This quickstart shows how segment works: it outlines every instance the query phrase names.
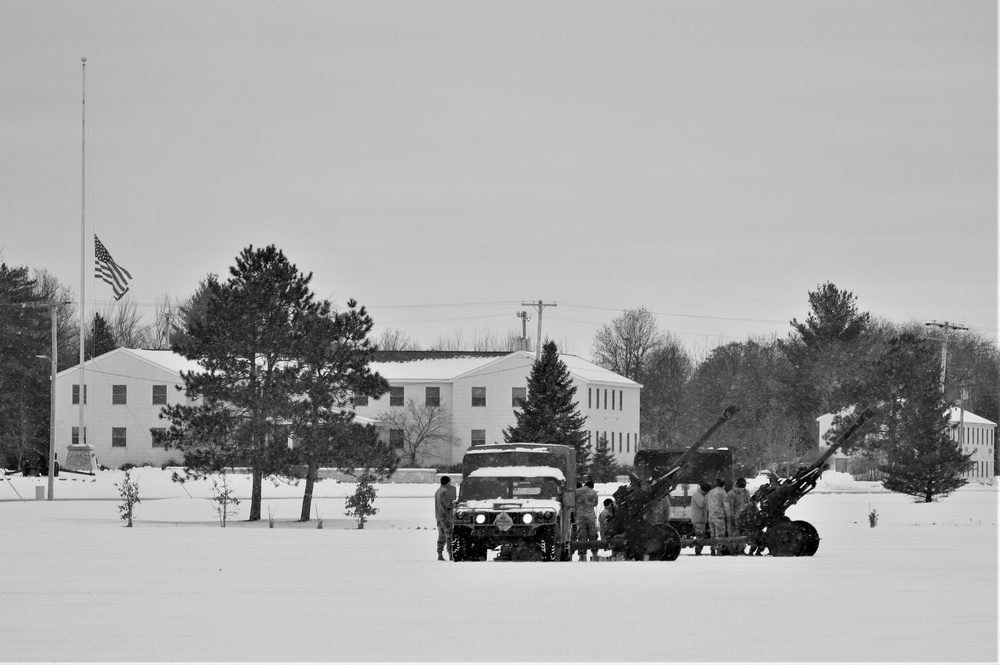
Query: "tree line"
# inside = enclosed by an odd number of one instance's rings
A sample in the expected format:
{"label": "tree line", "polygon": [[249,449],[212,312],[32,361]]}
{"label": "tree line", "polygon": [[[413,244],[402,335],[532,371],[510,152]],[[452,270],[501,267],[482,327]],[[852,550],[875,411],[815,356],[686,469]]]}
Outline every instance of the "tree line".
{"label": "tree line", "polygon": [[[599,365],[643,384],[640,417],[641,443],[646,448],[684,447],[696,438],[701,426],[728,404],[741,404],[741,413],[717,436],[714,445],[734,447],[741,472],[745,474],[776,464],[792,465],[817,454],[818,431],[816,418],[827,413],[848,415],[852,410],[872,406],[880,413],[870,429],[880,434],[850,441],[844,451],[861,451],[881,473],[898,475],[923,459],[924,467],[935,468],[920,477],[927,481],[933,474],[955,475],[966,470],[967,461],[948,440],[947,407],[958,403],[964,389],[969,396],[962,405],[966,409],[997,423],[1000,416],[1000,353],[995,342],[973,333],[952,334],[948,340],[947,371],[943,385],[941,367],[942,342],[918,322],[899,324],[877,319],[858,309],[856,296],[828,282],[807,293],[809,309],[805,320],[792,319],[787,337],[751,338],[717,347],[697,362],[669,332],[659,329],[654,315],[642,307],[629,310],[596,332],[591,355]],[[927,446],[923,454],[915,457],[914,446]],[[932,463],[931,449],[945,456]]]}

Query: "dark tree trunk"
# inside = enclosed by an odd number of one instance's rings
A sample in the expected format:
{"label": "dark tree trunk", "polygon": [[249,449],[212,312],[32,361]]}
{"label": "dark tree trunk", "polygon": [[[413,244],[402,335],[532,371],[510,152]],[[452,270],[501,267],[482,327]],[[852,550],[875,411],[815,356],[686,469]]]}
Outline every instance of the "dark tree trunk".
{"label": "dark tree trunk", "polygon": [[300,517],[300,522],[306,522],[310,520],[312,498],[315,480],[318,474],[318,464],[313,461],[309,461],[307,469],[306,480]]}
{"label": "dark tree trunk", "polygon": [[250,514],[247,521],[259,521],[261,517],[262,489],[262,481],[263,475],[260,470],[254,469],[252,473],[252,484]]}

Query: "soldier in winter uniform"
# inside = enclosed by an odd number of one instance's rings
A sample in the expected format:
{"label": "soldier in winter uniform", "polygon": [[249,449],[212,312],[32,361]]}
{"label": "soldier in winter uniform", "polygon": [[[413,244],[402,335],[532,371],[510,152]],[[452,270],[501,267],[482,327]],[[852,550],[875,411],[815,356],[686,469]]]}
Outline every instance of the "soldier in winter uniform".
{"label": "soldier in winter uniform", "polygon": [[[712,487],[706,482],[702,482],[692,495],[691,508],[691,517],[694,529],[694,535],[696,539],[702,539],[707,537],[708,516],[707,509],[707,495]],[[696,545],[695,550],[695,555],[701,555],[702,545]]]}
{"label": "soldier in winter uniform", "polygon": [[[729,511],[729,523],[728,528],[731,536],[737,536],[742,535],[738,522],[738,518],[750,503],[750,495],[746,487],[746,479],[740,478],[736,480],[735,487],[727,493],[727,500]],[[742,554],[743,550],[741,548],[736,551],[737,554]]]}
{"label": "soldier in winter uniform", "polygon": [[599,535],[601,540],[608,540],[611,535],[611,529],[615,513],[614,510],[614,501],[610,498],[604,500],[603,504],[604,508],[598,517],[599,529]]}
{"label": "soldier in winter uniform", "polygon": [[[706,498],[709,525],[712,538],[724,538],[726,535],[726,526],[729,521],[728,505],[726,500],[725,483],[723,479],[719,478],[716,482],[716,487],[712,488],[709,492]],[[711,554],[714,556],[717,552],[717,548],[713,547]]]}
{"label": "soldier in winter uniform", "polygon": [[[598,502],[598,496],[593,487],[593,481],[587,480],[583,487],[576,490],[575,503],[576,522],[577,528],[576,538],[580,541],[590,541],[597,540],[596,509]],[[586,561],[586,552],[582,547],[579,551],[579,561]],[[597,548],[591,549],[592,555],[591,560],[597,561]]]}
{"label": "soldier in winter uniform", "polygon": [[436,490],[434,498],[435,504],[435,514],[438,532],[437,547],[438,561],[444,561],[443,552],[446,546],[450,560],[452,556],[453,505],[456,499],[456,488],[450,484],[450,477],[442,476],[440,487]]}

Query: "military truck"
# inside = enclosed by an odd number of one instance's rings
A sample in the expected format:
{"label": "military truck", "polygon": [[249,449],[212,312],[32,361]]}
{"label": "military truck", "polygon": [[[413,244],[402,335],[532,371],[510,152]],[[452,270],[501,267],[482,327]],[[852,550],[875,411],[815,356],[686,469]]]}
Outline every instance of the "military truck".
{"label": "military truck", "polygon": [[575,501],[576,477],[576,455],[574,449],[564,445],[529,443],[497,443],[470,447],[463,458],[462,471],[463,475],[454,509],[453,556],[454,561],[485,560],[490,550],[497,550],[495,560],[519,560],[552,561],[569,560],[572,531],[571,517]]}

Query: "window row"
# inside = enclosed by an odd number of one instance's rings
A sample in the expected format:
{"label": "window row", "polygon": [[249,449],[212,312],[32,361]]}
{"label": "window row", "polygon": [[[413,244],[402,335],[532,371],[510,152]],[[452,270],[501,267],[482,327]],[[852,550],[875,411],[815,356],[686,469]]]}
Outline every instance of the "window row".
{"label": "window row", "polygon": [[[126,405],[128,402],[128,386],[123,384],[114,384],[112,387],[112,405]],[[161,385],[152,385],[151,402],[152,405],[167,405],[167,384]],[[75,383],[72,387],[72,404],[77,405],[80,401],[80,385]],[[88,404],[88,386],[84,385],[84,403]]]}
{"label": "window row", "polygon": [[994,475],[992,471],[990,462],[986,461],[976,461],[969,473],[969,477],[991,477]]}
{"label": "window row", "polygon": [[[602,409],[602,391],[603,393],[603,409],[607,410],[609,407],[609,391],[610,393],[610,410],[623,410],[623,391],[621,390],[594,388],[588,388],[588,408],[593,409]],[[616,391],[617,393],[617,401],[616,398]]]}
{"label": "window row", "polygon": [[[402,449],[404,446],[404,430],[400,429],[389,429],[389,442],[391,446],[397,449]],[[486,445],[486,429],[472,429],[470,440],[472,446]]]}
{"label": "window row", "polygon": [[[471,387],[471,407],[487,407],[487,387]],[[435,407],[441,406],[440,387],[425,387],[424,406]],[[389,406],[405,406],[405,392],[403,386],[391,386],[389,393]],[[522,407],[524,402],[527,398],[527,387],[513,387],[511,395],[511,406],[517,408]],[[356,396],[354,402],[355,406],[369,406],[369,398],[365,396]]]}
{"label": "window row", "polygon": [[610,432],[610,438],[608,432],[595,431],[591,432],[588,431],[588,444],[595,449],[602,449],[608,445],[611,452],[616,452],[615,447],[617,441],[617,453],[625,453],[638,452],[640,448],[638,434],[616,432]]}
{"label": "window row", "polygon": [[[120,448],[127,447],[127,435],[125,427],[111,427],[111,448]],[[166,428],[151,428],[148,440],[151,444],[151,448],[165,448],[166,435],[167,431]],[[72,445],[79,445],[79,427],[74,426],[72,429]],[[84,443],[86,443],[87,435],[87,429],[85,426],[84,431]]]}

